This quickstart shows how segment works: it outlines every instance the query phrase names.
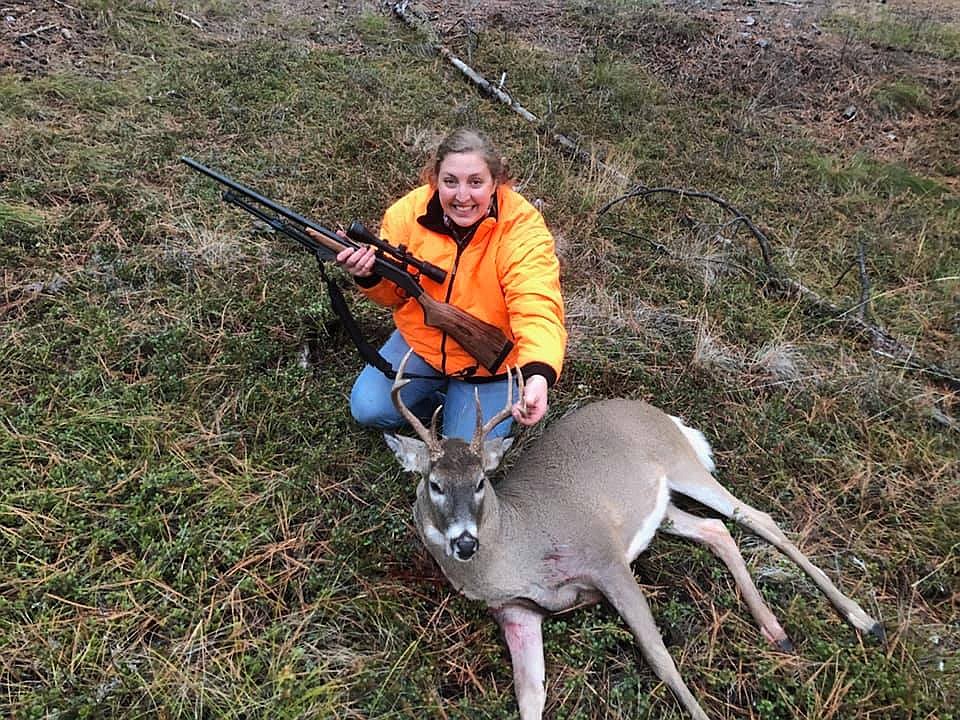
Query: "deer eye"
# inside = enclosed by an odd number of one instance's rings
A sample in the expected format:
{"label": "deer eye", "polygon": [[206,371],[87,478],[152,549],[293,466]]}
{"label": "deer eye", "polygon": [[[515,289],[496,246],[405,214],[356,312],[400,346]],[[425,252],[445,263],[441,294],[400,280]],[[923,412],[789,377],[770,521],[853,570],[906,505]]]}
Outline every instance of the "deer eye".
{"label": "deer eye", "polygon": [[438,495],[444,495],[443,490],[439,484],[434,481],[430,481],[429,484],[430,491]]}
{"label": "deer eye", "polygon": [[485,482],[485,478],[481,477],[475,489],[475,493],[480,493],[484,488]]}

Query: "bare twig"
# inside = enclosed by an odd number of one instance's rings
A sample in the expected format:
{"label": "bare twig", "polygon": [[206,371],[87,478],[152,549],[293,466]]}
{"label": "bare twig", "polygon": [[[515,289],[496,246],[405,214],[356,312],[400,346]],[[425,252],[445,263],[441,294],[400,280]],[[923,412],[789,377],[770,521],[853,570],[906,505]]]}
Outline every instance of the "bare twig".
{"label": "bare twig", "polygon": [[[864,246],[861,242],[858,260],[862,292],[860,302],[853,308],[845,310],[823,298],[819,294],[797,281],[781,273],[774,264],[770,242],[764,233],[738,209],[722,198],[709,192],[667,187],[651,188],[640,186],[630,192],[607,203],[598,210],[598,218],[616,205],[630,198],[645,199],[656,193],[667,193],[710,200],[731,213],[747,227],[758,243],[763,257],[765,272],[755,276],[764,289],[785,296],[801,300],[807,307],[837,323],[847,332],[867,339],[873,351],[881,356],[897,360],[907,369],[920,373],[956,391],[960,391],[960,378],[947,368],[917,358],[914,351],[881,327],[869,321],[867,313],[864,309],[870,301],[870,285],[866,270]],[[844,272],[841,278],[853,267],[853,263]]]}
{"label": "bare twig", "polygon": [[859,243],[857,260],[861,285],[861,293],[858,314],[861,320],[868,323],[870,319],[870,313],[869,308],[871,287],[869,277],[866,270],[865,253],[865,242],[861,239]]}
{"label": "bare twig", "polygon": [[684,261],[694,261],[706,264],[713,264],[731,267],[755,279],[759,279],[757,274],[752,270],[740,264],[725,258],[709,257],[698,255],[685,255],[676,253],[668,247],[642,235],[614,226],[601,226],[600,230],[610,230],[644,242],[651,246],[657,252],[673,259]]}
{"label": "bare twig", "polygon": [[51,24],[49,25],[45,25],[28,32],[22,33],[16,36],[16,40],[22,40],[28,37],[35,36],[39,36],[43,32],[53,29],[57,29],[59,26],[55,24]]}
{"label": "bare twig", "polygon": [[707,199],[717,204],[735,216],[735,220],[743,222],[759,244],[767,271],[771,273],[775,272],[769,240],[750,219],[724,199],[712,193],[701,191],[668,187],[649,188],[641,185],[628,193],[607,203],[598,210],[597,215],[601,216],[614,206],[630,198],[645,198],[657,193],[669,193],[687,197]]}
{"label": "bare twig", "polygon": [[600,230],[610,230],[635,239],[640,240],[646,243],[658,253],[671,257],[675,256],[671,249],[665,245],[637,233],[617,227],[604,225],[606,226],[600,226]]}
{"label": "bare twig", "polygon": [[203,30],[202,24],[195,19],[179,11],[174,11],[174,15],[181,19],[185,20],[189,22],[199,29]]}
{"label": "bare twig", "polygon": [[625,182],[629,180],[623,173],[599,160],[591,153],[581,148],[579,144],[565,135],[555,131],[511,96],[502,86],[506,73],[502,75],[501,85],[494,84],[441,44],[435,31],[430,27],[410,9],[408,0],[392,4],[392,12],[407,25],[427,35],[435,51],[449,62],[476,85],[482,92],[507,106],[537,128],[538,132],[547,136],[579,160],[597,167]]}
{"label": "bare twig", "polygon": [[857,265],[857,260],[853,258],[850,262],[840,274],[831,289],[836,289],[840,284],[852,268]]}

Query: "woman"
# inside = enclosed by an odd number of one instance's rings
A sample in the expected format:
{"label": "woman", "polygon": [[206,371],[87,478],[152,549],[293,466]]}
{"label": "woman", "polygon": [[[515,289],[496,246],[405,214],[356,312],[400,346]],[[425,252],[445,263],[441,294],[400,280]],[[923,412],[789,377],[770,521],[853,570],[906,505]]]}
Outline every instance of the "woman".
{"label": "woman", "polygon": [[[512,188],[505,164],[488,139],[477,131],[461,129],[444,138],[423,174],[426,182],[387,208],[379,231],[382,238],[395,246],[405,245],[409,252],[448,271],[444,284],[423,277],[420,282],[428,293],[500,328],[515,344],[500,373],[494,377],[444,332],[425,325],[421,305],[405,296],[393,283],[373,274],[374,248],[345,249],[336,259],[351,274],[368,298],[393,308],[397,328],[380,352],[395,370],[408,350],[413,349],[405,374],[431,377],[412,380],[401,392],[405,404],[421,417],[429,418],[437,405],[443,403],[443,435],[471,439],[476,425],[475,390],[479,395],[485,421],[503,408],[507,390],[506,367],[519,367],[525,379],[523,398],[513,405],[513,419],[526,426],[536,424],[548,410],[548,389],[556,382],[562,367],[566,338],[558,265],[552,237],[539,212]],[[389,398],[392,381],[369,364],[360,374],[351,393],[351,412],[360,425],[394,429],[404,422]],[[508,435],[513,425],[508,417],[489,434],[490,438]]]}

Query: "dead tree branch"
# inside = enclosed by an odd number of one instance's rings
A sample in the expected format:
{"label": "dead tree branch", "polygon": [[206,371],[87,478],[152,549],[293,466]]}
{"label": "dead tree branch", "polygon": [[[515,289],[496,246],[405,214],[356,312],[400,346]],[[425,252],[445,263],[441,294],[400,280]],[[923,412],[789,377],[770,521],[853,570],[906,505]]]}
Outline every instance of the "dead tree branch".
{"label": "dead tree branch", "polygon": [[865,309],[870,301],[870,282],[866,271],[865,248],[861,241],[857,260],[848,267],[844,274],[856,263],[859,267],[861,286],[860,302],[846,310],[827,300],[806,286],[780,272],[774,263],[770,241],[764,233],[742,212],[723,198],[709,192],[667,187],[651,188],[640,186],[630,192],[607,203],[598,210],[598,218],[620,203],[632,198],[646,199],[653,195],[663,193],[709,200],[733,215],[735,220],[743,222],[758,243],[764,263],[764,272],[757,277],[764,290],[786,297],[799,300],[813,312],[837,324],[847,333],[867,340],[874,353],[901,363],[903,368],[920,373],[956,392],[960,390],[960,379],[949,369],[918,358],[914,351],[884,329],[870,321]]}
{"label": "dead tree branch", "polygon": [[667,257],[682,261],[694,261],[706,264],[720,265],[733,268],[743,274],[759,280],[757,273],[743,265],[723,258],[707,257],[695,255],[680,255],[665,245],[637,233],[613,226],[600,226],[601,230],[613,231],[641,241],[647,244],[658,253]]}
{"label": "dead tree branch", "polygon": [[426,35],[434,51],[455,67],[486,95],[505,105],[534,126],[539,133],[549,138],[578,160],[590,166],[595,166],[625,182],[629,181],[628,177],[615,168],[602,162],[592,153],[585,150],[576,142],[562,133],[556,131],[522,105],[499,84],[492,83],[443,45],[436,33],[423,18],[417,15],[411,8],[408,0],[391,5],[393,13],[408,26]]}
{"label": "dead tree branch", "polygon": [[643,186],[639,186],[626,194],[609,202],[598,210],[598,217],[604,214],[614,206],[628,199],[635,198],[645,199],[651,195],[661,193],[668,193],[688,197],[707,199],[717,204],[735,216],[734,220],[741,222],[745,225],[757,241],[767,270],[770,274],[775,272],[772,259],[772,252],[769,241],[764,233],[746,216],[724,199],[712,193],[701,191],[668,187],[661,187],[651,188]]}

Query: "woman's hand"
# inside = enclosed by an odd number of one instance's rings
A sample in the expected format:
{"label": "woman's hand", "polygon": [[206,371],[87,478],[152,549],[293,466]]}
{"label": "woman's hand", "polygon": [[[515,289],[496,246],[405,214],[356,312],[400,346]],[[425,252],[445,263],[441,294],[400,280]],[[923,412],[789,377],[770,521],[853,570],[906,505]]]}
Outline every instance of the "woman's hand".
{"label": "woman's hand", "polygon": [[[375,261],[375,249],[372,245],[357,247],[346,247],[336,255],[336,262],[354,277],[369,277],[372,273]],[[305,228],[307,234],[319,240],[323,237],[311,228]],[[346,236],[342,232],[336,233],[346,240]]]}
{"label": "woman's hand", "polygon": [[375,247],[367,245],[357,248],[346,248],[336,256],[337,262],[349,273],[355,277],[368,277],[371,275],[375,260]]}
{"label": "woman's hand", "polygon": [[545,415],[548,408],[548,384],[546,378],[541,375],[533,375],[525,381],[522,399],[513,405],[512,412],[514,419],[519,423],[526,426],[531,426],[535,424]]}

